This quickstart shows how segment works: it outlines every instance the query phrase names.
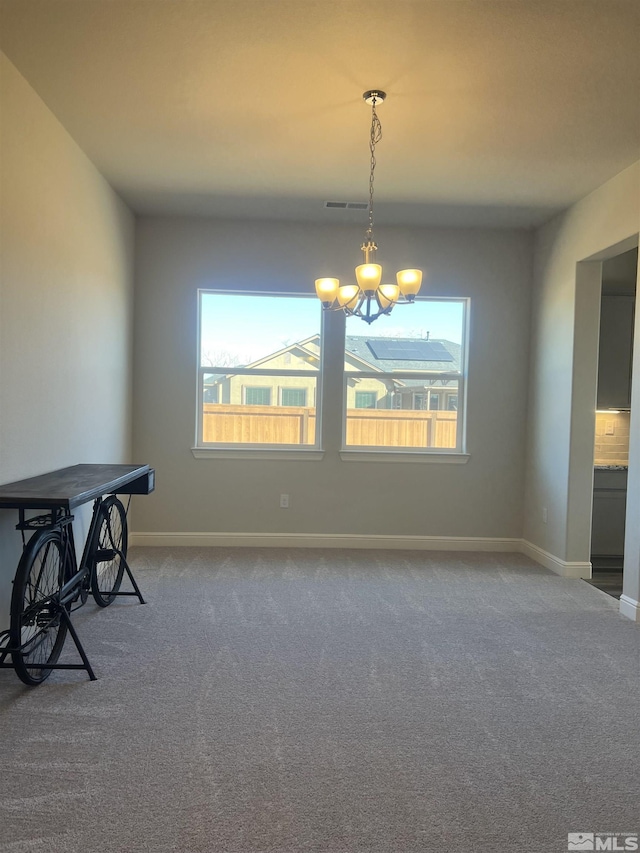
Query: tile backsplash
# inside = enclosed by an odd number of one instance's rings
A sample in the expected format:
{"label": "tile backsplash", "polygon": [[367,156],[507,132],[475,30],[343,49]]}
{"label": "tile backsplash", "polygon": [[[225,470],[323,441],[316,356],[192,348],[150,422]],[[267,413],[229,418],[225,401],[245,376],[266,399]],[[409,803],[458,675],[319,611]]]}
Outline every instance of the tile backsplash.
{"label": "tile backsplash", "polygon": [[628,465],[630,412],[615,413],[611,412],[596,412],[596,428],[594,461],[595,465]]}

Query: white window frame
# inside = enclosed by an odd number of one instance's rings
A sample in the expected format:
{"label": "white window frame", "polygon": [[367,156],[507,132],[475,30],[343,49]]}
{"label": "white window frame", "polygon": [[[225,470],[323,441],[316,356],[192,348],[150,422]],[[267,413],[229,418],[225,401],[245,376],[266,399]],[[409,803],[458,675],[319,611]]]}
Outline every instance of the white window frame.
{"label": "white window frame", "polygon": [[[463,308],[460,372],[404,371],[389,373],[377,371],[356,371],[343,369],[342,443],[341,458],[346,461],[430,461],[445,461],[466,462],[470,456],[466,451],[466,428],[468,353],[470,299],[462,297],[437,297],[433,296],[417,300],[422,303],[437,302],[454,302],[461,303]],[[396,379],[422,379],[442,382],[453,381],[458,383],[457,392],[458,400],[456,440],[456,447],[406,447],[396,448],[388,446],[354,445],[346,443],[347,419],[347,383],[349,379],[375,379],[379,381],[387,376]],[[411,310],[411,308],[398,307],[394,310]],[[443,391],[440,386],[437,393]],[[371,336],[375,336],[374,328]]]}
{"label": "white window frame", "polygon": [[[277,292],[270,293],[204,288],[198,291],[196,408],[195,441],[191,451],[197,459],[224,459],[323,460],[325,441],[327,452],[336,453],[345,462],[441,463],[465,464],[470,457],[466,450],[467,378],[469,354],[468,335],[470,299],[456,297],[449,300],[463,303],[462,358],[459,373],[431,373],[427,371],[401,373],[355,372],[345,369],[345,318],[343,313],[322,311],[320,326],[320,358],[318,370],[265,369],[232,367],[227,370],[237,375],[254,376],[315,378],[316,429],[314,445],[207,443],[201,442],[203,423],[203,374],[220,371],[213,366],[201,366],[202,298],[204,294],[228,294],[238,296],[258,296],[271,299],[285,297],[316,298],[308,294]],[[346,425],[347,381],[354,376],[379,380],[383,376],[413,379],[420,378],[429,381],[456,381],[458,402],[457,444],[455,448],[432,448],[346,445]],[[448,298],[426,297],[419,302],[445,302]],[[376,331],[374,326],[370,331],[373,337]],[[397,311],[412,309],[397,307]],[[325,409],[323,399],[329,402]]]}
{"label": "white window frame", "polygon": [[[297,293],[245,291],[211,288],[201,288],[197,294],[198,307],[197,318],[197,362],[196,425],[195,444],[192,448],[193,455],[197,458],[233,458],[322,459],[322,397],[323,375],[322,369],[323,333],[323,325],[320,313],[322,309],[315,295]],[[267,299],[288,298],[307,298],[316,302],[320,318],[319,330],[320,356],[318,370],[244,368],[236,366],[224,369],[236,376],[258,377],[262,376],[276,379],[280,377],[298,377],[306,379],[313,377],[315,381],[316,424],[314,444],[283,444],[215,443],[203,441],[204,388],[204,375],[211,373],[221,373],[221,367],[201,365],[202,307],[203,295],[213,295],[254,296]],[[274,399],[274,394],[272,389],[272,406]]]}

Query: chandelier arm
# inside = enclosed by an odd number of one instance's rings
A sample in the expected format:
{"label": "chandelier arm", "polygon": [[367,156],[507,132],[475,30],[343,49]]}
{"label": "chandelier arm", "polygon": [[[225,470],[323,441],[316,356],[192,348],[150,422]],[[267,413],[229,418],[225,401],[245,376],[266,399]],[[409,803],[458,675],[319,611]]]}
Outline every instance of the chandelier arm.
{"label": "chandelier arm", "polygon": [[[362,319],[369,324],[370,324],[380,316],[384,312],[381,307],[377,292],[373,294],[369,293],[367,295],[366,314],[361,316]],[[373,313],[371,308],[373,302],[377,306],[378,310]]]}
{"label": "chandelier arm", "polygon": [[381,316],[390,314],[393,307],[395,303],[390,303],[385,307],[383,307],[380,298],[379,291],[376,291],[374,295],[378,308],[378,310],[375,314],[371,316],[371,320],[368,322],[371,322]]}
{"label": "chandelier arm", "polygon": [[370,298],[367,305],[367,312],[365,315],[361,315],[361,319],[363,319],[369,326],[373,322],[380,316],[382,312],[378,311],[372,314],[370,308],[371,302]]}
{"label": "chandelier arm", "polygon": [[348,316],[361,316],[361,310],[363,303],[365,299],[365,293],[360,292],[357,303],[353,307],[349,307],[346,304],[343,309],[345,314]]}
{"label": "chandelier arm", "polygon": [[397,302],[389,302],[387,306],[383,308],[379,293],[379,289],[374,293],[379,310],[376,317],[386,314],[387,315],[391,313],[392,309]]}

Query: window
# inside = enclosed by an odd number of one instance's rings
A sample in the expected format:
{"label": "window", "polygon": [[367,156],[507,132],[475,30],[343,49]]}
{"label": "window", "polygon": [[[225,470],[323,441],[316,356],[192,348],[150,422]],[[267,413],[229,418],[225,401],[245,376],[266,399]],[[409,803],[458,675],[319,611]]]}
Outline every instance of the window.
{"label": "window", "polygon": [[197,446],[202,448],[267,447],[279,448],[294,447],[316,448],[320,444],[315,402],[318,398],[321,350],[321,306],[314,294],[308,298],[276,294],[263,295],[200,291],[200,354]]}
{"label": "window", "polygon": [[[322,458],[320,451],[322,387],[326,383],[327,436],[336,450],[342,439],[342,459],[368,459],[370,455],[424,452],[423,456],[457,454],[463,462],[467,303],[465,299],[418,299],[413,306],[396,306],[392,315],[380,317],[372,327],[336,312],[322,317],[321,305],[315,296],[200,291],[200,360],[198,372],[197,443],[195,455],[223,454],[290,453],[291,458]],[[321,377],[322,327],[332,343],[327,376]],[[344,359],[340,359],[340,343],[345,329]]]}
{"label": "window", "polygon": [[281,406],[302,407],[306,406],[307,394],[307,388],[285,387],[281,389]]}
{"label": "window", "polygon": [[271,387],[245,387],[244,390],[245,405],[258,406],[269,406],[271,403]]}
{"label": "window", "polygon": [[355,391],[355,408],[369,408],[376,409],[377,393],[372,391]]}
{"label": "window", "polygon": [[463,439],[463,415],[460,404],[464,401],[466,306],[465,299],[422,299],[410,306],[397,306],[391,315],[379,318],[372,326],[364,329],[360,318],[347,318],[345,345],[345,396],[344,449],[461,451]]}

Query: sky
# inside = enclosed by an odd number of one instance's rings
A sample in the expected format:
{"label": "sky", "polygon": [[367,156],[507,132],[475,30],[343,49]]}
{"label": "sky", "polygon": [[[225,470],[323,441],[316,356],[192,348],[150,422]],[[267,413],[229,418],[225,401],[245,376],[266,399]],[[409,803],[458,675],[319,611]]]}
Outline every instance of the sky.
{"label": "sky", "polygon": [[[319,332],[321,320],[321,305],[316,297],[275,297],[202,292],[201,297],[201,346],[202,364],[224,366],[247,364]],[[396,305],[391,315],[380,317],[370,327],[357,317],[347,318],[346,334],[381,337],[421,337],[442,338],[461,344],[463,308],[462,302],[451,300],[438,302],[418,301],[411,306]]]}

